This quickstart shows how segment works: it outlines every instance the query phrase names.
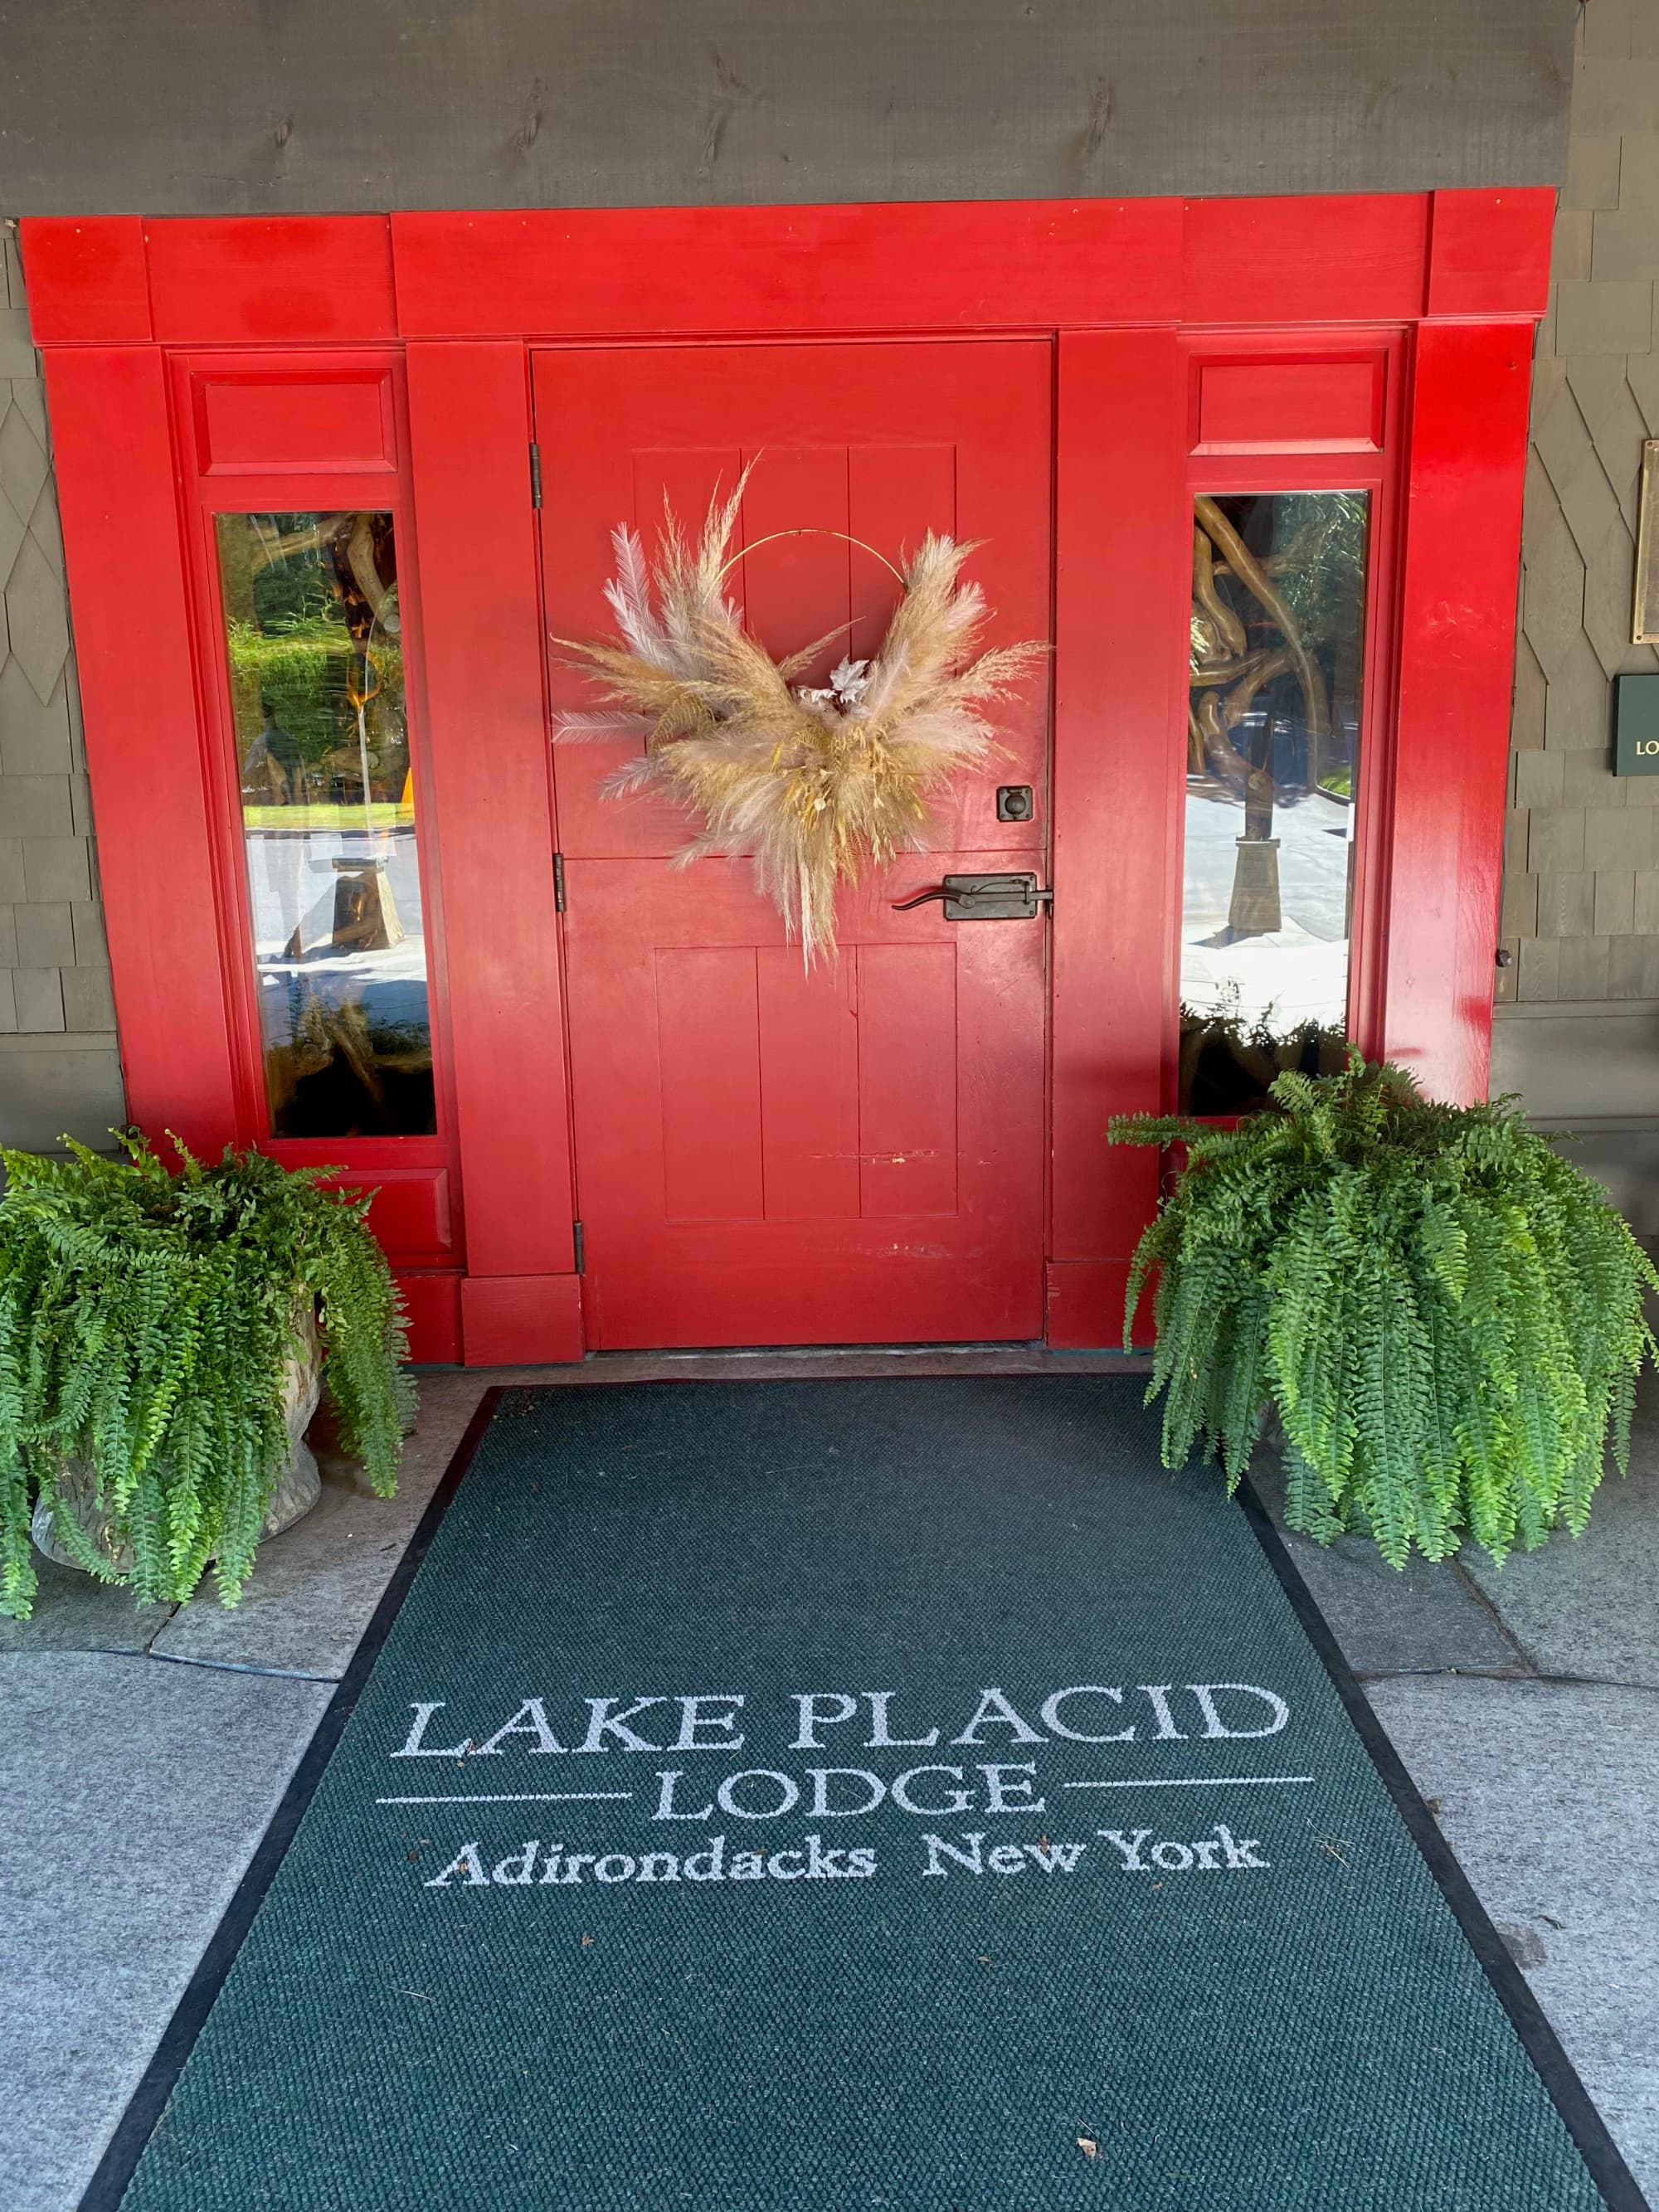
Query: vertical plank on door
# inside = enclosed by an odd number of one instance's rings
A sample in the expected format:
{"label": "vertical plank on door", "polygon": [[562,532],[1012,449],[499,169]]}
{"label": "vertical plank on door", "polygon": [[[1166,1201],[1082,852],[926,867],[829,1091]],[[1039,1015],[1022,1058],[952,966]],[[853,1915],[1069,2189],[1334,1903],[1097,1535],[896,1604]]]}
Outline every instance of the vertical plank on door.
{"label": "vertical plank on door", "polygon": [[848,451],[844,443],[797,448],[770,446],[748,455],[754,466],[743,501],[742,543],[753,550],[740,564],[746,621],[775,657],[793,653],[822,638],[824,641],[797,680],[818,684],[845,653],[849,600],[850,549],[848,544]]}
{"label": "vertical plank on door", "polygon": [[805,972],[798,946],[761,947],[757,954],[763,1091],[763,1169],[767,1218],[857,1218],[860,1212],[858,1035],[854,1003],[854,959]]}
{"label": "vertical plank on door", "polygon": [[657,1018],[661,1085],[663,1167],[669,1220],[760,1219],[765,1211],[761,1166],[761,1078],[755,952],[750,947],[659,948],[655,959]]}
{"label": "vertical plank on door", "polygon": [[954,1215],[957,1206],[957,1018],[955,944],[862,946],[858,949],[858,1015],[860,1035],[860,1127],[862,1209],[865,1214]]}
{"label": "vertical plank on door", "polygon": [[[915,551],[927,532],[953,535],[956,529],[956,452],[951,443],[853,447],[848,454],[848,531],[897,568]],[[877,650],[898,596],[898,583],[873,553],[854,547],[852,557],[852,625],[846,650],[854,658],[868,658]]]}

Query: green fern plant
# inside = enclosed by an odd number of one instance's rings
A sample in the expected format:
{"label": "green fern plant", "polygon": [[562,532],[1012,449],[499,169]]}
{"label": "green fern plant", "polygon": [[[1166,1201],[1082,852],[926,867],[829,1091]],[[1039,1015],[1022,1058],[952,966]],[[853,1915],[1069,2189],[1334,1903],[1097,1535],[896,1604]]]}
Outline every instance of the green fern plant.
{"label": "green fern plant", "polygon": [[1182,1466],[1201,1441],[1236,1487],[1272,1406],[1286,1438],[1286,1521],[1322,1542],[1351,1529],[1370,1533],[1389,1563],[1401,1567],[1413,1548],[1438,1560],[1471,1537],[1500,1562],[1513,1548],[1534,1549],[1559,1524],[1581,1533],[1608,1452],[1625,1471],[1637,1374],[1657,1348],[1642,1305],[1659,1276],[1603,1190],[1534,1133],[1507,1099],[1463,1109],[1429,1101],[1401,1068],[1368,1064],[1351,1048],[1346,1069],[1331,1075],[1279,1074],[1263,1108],[1231,1128],[1140,1115],[1113,1122],[1113,1142],[1187,1147],[1187,1168],[1140,1241],[1128,1280],[1125,1340],[1154,1270],[1157,1346],[1148,1404],[1162,1394],[1164,1463]]}
{"label": "green fern plant", "polygon": [[7,1186],[0,1200],[0,1613],[27,1619],[37,1586],[29,1534],[33,1492],[54,1506],[54,1530],[82,1566],[106,1581],[118,1577],[68,1511],[55,1510],[62,1463],[74,1456],[92,1472],[100,1504],[134,1555],[131,1582],[139,1601],[179,1601],[190,1597],[212,1559],[222,1601],[234,1605],[251,1568],[263,1521],[287,1452],[283,1389],[301,1302],[313,1298],[344,1446],[360,1455],[376,1494],[390,1495],[413,1405],[400,1304],[384,1257],[363,1221],[368,1200],[320,1187],[326,1170],[288,1170],[260,1153],[227,1152],[218,1165],[202,1165],[177,1140],[174,1173],[140,1139],[122,1137],[125,1157],[108,1159],[72,1143],[64,1160],[2,1152]]}

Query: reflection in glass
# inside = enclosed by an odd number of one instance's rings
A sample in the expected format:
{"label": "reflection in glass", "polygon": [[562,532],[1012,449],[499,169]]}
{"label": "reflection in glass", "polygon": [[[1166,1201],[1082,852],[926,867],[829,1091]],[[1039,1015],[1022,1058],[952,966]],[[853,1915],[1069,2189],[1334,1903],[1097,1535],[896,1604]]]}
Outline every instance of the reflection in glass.
{"label": "reflection in glass", "polygon": [[1194,511],[1181,994],[1180,1109],[1200,1115],[1247,1111],[1283,1068],[1324,1071],[1340,1066],[1346,1034],[1363,667],[1368,495],[1323,491],[1198,498]]}
{"label": "reflection in glass", "polygon": [[385,513],[221,514],[216,521],[271,1134],[293,1138],[421,1134],[435,1129],[425,949],[405,707],[393,518]]}

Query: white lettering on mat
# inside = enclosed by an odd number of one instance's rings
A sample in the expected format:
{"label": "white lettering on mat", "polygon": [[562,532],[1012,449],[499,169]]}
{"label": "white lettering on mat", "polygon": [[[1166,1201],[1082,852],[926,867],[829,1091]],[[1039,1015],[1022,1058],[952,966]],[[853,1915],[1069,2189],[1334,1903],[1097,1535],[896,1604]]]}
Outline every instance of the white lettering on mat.
{"label": "white lettering on mat", "polygon": [[[411,1700],[407,1733],[386,1757],[448,1762],[453,1782],[428,1769],[427,1790],[380,1796],[382,1807],[638,1804],[633,1835],[584,1834],[580,1841],[503,1836],[437,1843],[447,1862],[418,1879],[430,1891],[672,1890],[681,1894],[699,1886],[820,1884],[885,1875],[1065,1885],[1073,1879],[1147,1875],[1154,1887],[1175,1877],[1268,1872],[1278,1855],[1208,1806],[1194,1824],[1101,1826],[1086,1838],[1054,1837],[1038,1826],[1060,1791],[1206,1791],[1312,1787],[1312,1773],[1239,1771],[1241,1752],[1219,1757],[1205,1747],[1279,1737],[1292,1728],[1291,1703],[1269,1686],[1237,1680],[1045,1684],[994,1684],[946,1698],[895,1690],[818,1687],[764,1698],[731,1690],[560,1695],[533,1688],[489,1709],[471,1698]],[[880,1812],[899,1821],[881,1849],[848,1828]],[[629,1782],[646,1787],[513,1787],[520,1777]],[[489,1790],[468,1789],[472,1760],[490,1759]]]}

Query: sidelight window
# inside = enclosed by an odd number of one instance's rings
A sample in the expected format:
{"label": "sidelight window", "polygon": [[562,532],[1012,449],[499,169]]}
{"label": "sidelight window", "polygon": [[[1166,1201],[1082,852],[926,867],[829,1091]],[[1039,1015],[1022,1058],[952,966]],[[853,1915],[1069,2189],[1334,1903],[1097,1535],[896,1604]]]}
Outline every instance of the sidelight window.
{"label": "sidelight window", "polygon": [[392,516],[381,511],[223,514],[216,517],[270,1134],[293,1139],[424,1134],[435,1130],[428,970],[403,666],[404,638]]}
{"label": "sidelight window", "polygon": [[1370,495],[1362,492],[1324,490],[1199,498],[1194,501],[1181,970],[1180,1109],[1197,1115],[1225,1115],[1249,1109],[1281,1070],[1327,1071],[1340,1065],[1346,1038],[1352,936]]}

